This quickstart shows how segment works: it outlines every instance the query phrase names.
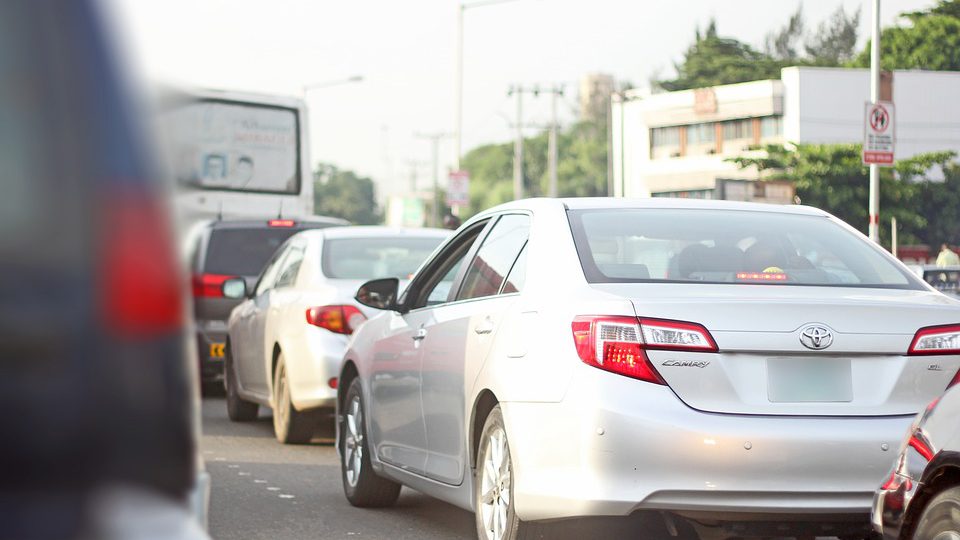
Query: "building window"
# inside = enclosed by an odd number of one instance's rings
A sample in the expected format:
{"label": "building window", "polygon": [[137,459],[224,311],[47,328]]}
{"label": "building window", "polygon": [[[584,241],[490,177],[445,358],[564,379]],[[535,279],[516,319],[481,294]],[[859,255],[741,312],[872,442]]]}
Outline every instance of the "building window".
{"label": "building window", "polygon": [[687,144],[692,145],[709,144],[713,146],[716,140],[716,134],[715,125],[712,123],[705,123],[703,124],[695,124],[687,127]]}
{"label": "building window", "polygon": [[723,137],[725,141],[748,139],[753,139],[754,135],[753,128],[753,123],[752,119],[742,119],[723,122]]}
{"label": "building window", "polygon": [[655,128],[650,129],[651,159],[657,159],[673,157],[678,157],[681,152],[681,130],[679,126]]}
{"label": "building window", "polygon": [[761,118],[760,122],[761,138],[770,138],[781,137],[783,133],[783,127],[782,116],[770,116]]}

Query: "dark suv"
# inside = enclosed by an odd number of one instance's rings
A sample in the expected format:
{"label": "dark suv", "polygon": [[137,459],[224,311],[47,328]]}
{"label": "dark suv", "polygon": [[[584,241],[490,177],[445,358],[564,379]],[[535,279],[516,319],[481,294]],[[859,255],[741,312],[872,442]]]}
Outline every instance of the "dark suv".
{"label": "dark suv", "polygon": [[228,317],[233,309],[241,301],[224,297],[221,288],[224,281],[234,277],[243,277],[251,289],[261,270],[274,252],[287,238],[302,230],[348,225],[347,221],[338,218],[312,217],[304,220],[274,219],[206,222],[195,228],[189,240],[191,248],[189,263],[192,274],[192,287],[194,303],[195,331],[202,382],[222,381],[224,350]]}

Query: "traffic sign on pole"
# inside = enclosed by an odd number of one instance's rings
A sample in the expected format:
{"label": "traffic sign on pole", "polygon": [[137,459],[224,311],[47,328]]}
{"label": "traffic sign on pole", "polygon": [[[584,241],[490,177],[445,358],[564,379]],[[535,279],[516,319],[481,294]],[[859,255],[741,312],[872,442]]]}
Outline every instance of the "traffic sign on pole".
{"label": "traffic sign on pole", "polygon": [[892,166],[894,162],[895,138],[894,103],[881,101],[876,103],[867,102],[865,106],[864,127],[864,136],[862,158],[865,165],[874,164],[884,166]]}
{"label": "traffic sign on pole", "polygon": [[447,204],[452,207],[455,206],[467,206],[470,200],[469,193],[469,182],[470,184],[469,172],[460,170],[462,171],[452,171],[449,173],[447,190],[446,194]]}

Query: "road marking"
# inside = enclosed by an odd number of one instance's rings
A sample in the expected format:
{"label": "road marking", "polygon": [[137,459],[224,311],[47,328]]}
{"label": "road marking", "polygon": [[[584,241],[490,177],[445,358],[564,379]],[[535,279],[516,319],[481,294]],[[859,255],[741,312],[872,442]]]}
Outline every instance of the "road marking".
{"label": "road marking", "polygon": [[281,489],[278,487],[267,487],[267,490],[270,491],[278,491]]}
{"label": "road marking", "polygon": [[237,475],[242,476],[250,476],[250,473],[248,472],[244,472],[242,471],[237,473],[239,474]]}
{"label": "road marking", "polygon": [[264,484],[268,482],[266,480],[256,479],[255,478],[254,483],[260,484]]}
{"label": "road marking", "polygon": [[294,495],[286,494],[279,494],[279,498],[286,499],[294,499],[295,497]]}

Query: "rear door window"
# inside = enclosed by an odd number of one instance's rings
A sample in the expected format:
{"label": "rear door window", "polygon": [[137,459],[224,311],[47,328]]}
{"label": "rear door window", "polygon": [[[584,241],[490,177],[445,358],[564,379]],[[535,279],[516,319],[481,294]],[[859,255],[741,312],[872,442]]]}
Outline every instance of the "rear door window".
{"label": "rear door window", "polygon": [[457,300],[463,300],[497,295],[504,283],[505,278],[510,271],[529,235],[530,223],[529,215],[509,214],[501,217],[487,236],[467,270]]}
{"label": "rear door window", "polygon": [[303,229],[295,228],[224,228],[212,230],[209,241],[203,272],[213,274],[253,276],[258,275],[277,248],[291,236]]}
{"label": "rear door window", "polygon": [[293,286],[295,282],[304,258],[305,246],[299,243],[291,245],[279,271],[275,287],[277,288]]}

